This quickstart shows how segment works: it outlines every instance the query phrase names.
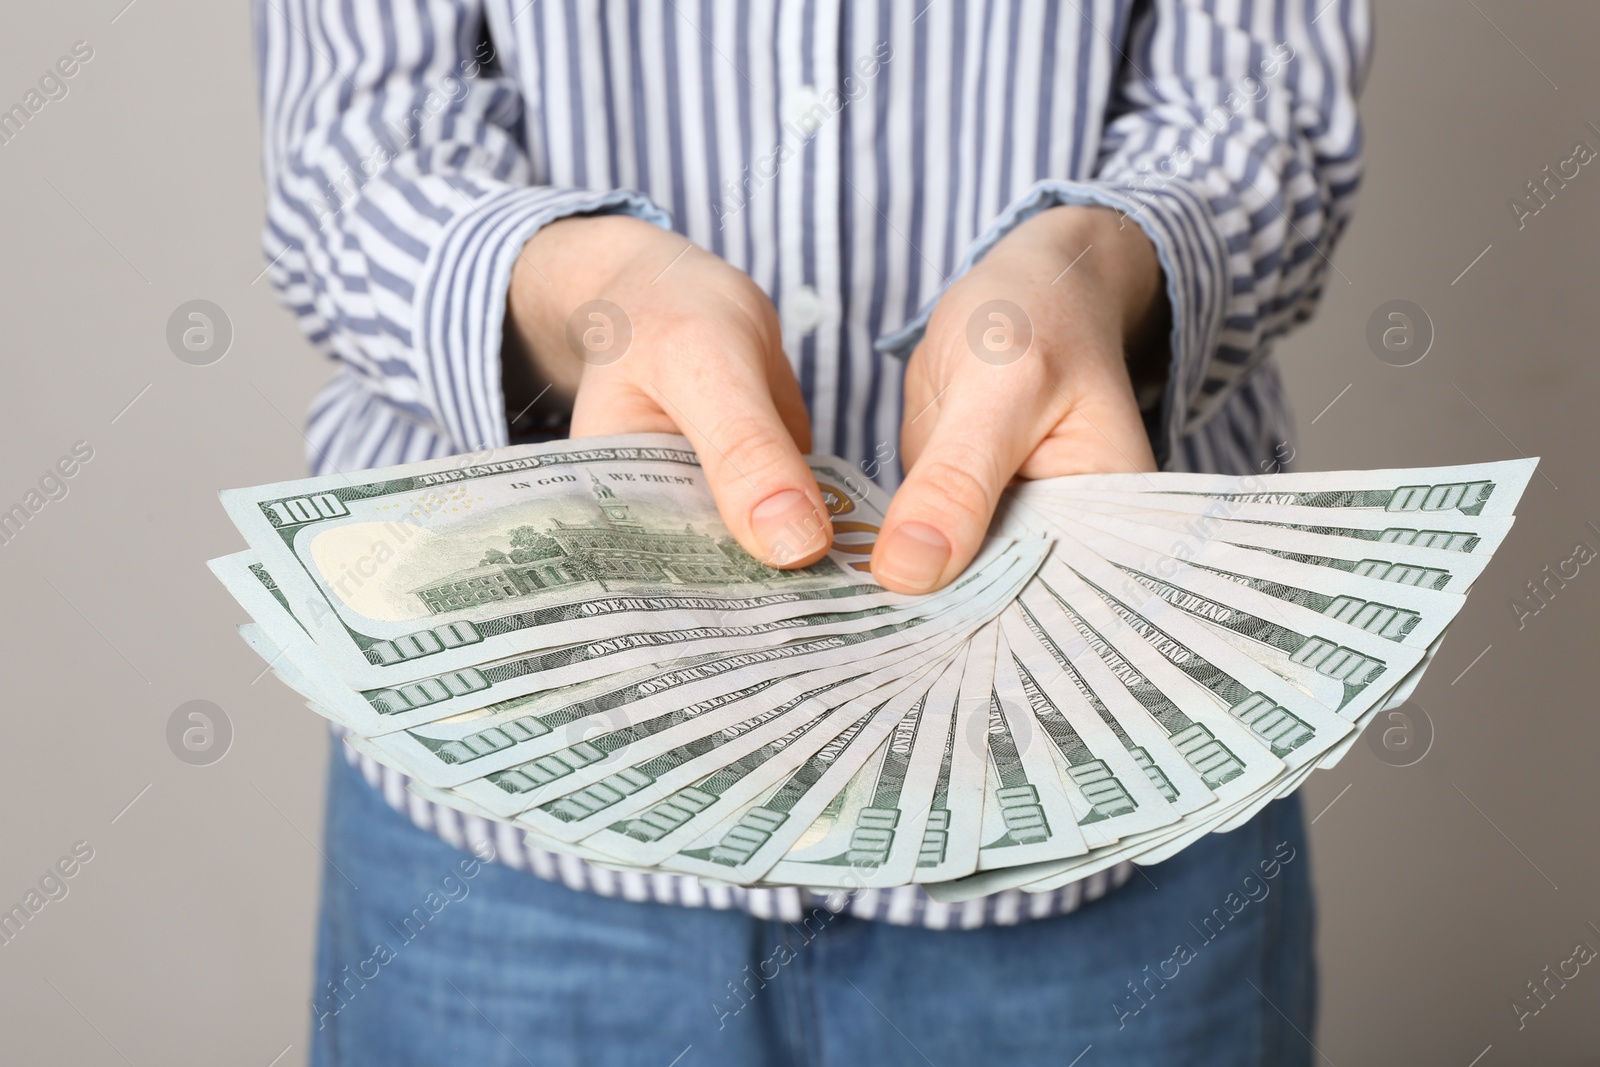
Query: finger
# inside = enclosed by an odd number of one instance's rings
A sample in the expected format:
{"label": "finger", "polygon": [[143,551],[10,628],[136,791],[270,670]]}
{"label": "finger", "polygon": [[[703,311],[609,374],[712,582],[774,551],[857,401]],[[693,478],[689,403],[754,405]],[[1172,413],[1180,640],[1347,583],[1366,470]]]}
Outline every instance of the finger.
{"label": "finger", "polygon": [[710,382],[702,377],[699,387],[662,393],[665,406],[698,452],[723,519],[739,543],[765,564],[785,568],[804,566],[817,561],[832,543],[832,526],[817,483],[763,380]]}
{"label": "finger", "polygon": [[801,453],[810,453],[813,447],[809,414],[793,368],[779,347],[770,349],[763,363],[769,393],[780,418],[797,448]]}
{"label": "finger", "polygon": [[[574,399],[570,427],[572,438],[637,433],[680,433],[679,425],[663,408],[661,403],[621,367],[616,371],[597,368],[586,373]],[[808,454],[812,445],[809,416],[792,368],[780,350],[774,358],[764,359],[763,368],[774,405],[785,428],[798,450]]]}
{"label": "finger", "polygon": [[1153,451],[1137,406],[1130,396],[1124,401],[1119,399],[1111,403],[1080,401],[1022,463],[1017,476],[1026,479],[1052,478],[1077,474],[1102,473],[1147,473],[1157,469]]}
{"label": "finger", "polygon": [[944,387],[936,388],[930,379],[928,368],[930,359],[924,346],[918,346],[908,361],[904,382],[903,419],[900,431],[900,456],[907,469],[914,466],[939,420],[940,403],[943,398]]}
{"label": "finger", "polygon": [[892,503],[872,556],[873,575],[885,587],[902,593],[925,593],[944,586],[964,569],[979,550],[1002,491],[1043,436],[1047,418],[1044,393],[1015,366],[1004,371],[1009,380],[1004,388],[976,388],[989,374],[960,383],[946,393],[936,422]]}
{"label": "finger", "polygon": [[617,415],[595,414],[584,420],[586,427],[626,416],[643,425],[650,402],[676,431],[687,437],[698,454],[723,521],[740,545],[768,566],[791,568],[815,563],[832,542],[832,526],[817,483],[795,440],[795,429],[809,437],[805,424],[795,425],[796,407],[803,413],[797,390],[784,404],[789,414],[780,413],[764,362],[736,355],[713,358],[701,346],[693,360],[672,360],[673,371],[657,381],[638,386],[644,397],[610,396],[598,388],[589,396],[580,388],[579,407],[616,404]]}
{"label": "finger", "polygon": [[[661,403],[620,367],[616,372],[609,369],[592,369],[586,372],[575,395],[570,423],[571,437],[585,437],[634,433],[679,433],[678,423],[663,410]],[[811,434],[808,413],[792,369],[780,351],[775,364],[764,368],[773,402],[786,429],[799,451],[810,452]]]}
{"label": "finger", "polygon": [[680,433],[677,425],[662,409],[660,404],[630,380],[586,376],[575,396],[570,424],[570,435],[575,438],[644,433]]}

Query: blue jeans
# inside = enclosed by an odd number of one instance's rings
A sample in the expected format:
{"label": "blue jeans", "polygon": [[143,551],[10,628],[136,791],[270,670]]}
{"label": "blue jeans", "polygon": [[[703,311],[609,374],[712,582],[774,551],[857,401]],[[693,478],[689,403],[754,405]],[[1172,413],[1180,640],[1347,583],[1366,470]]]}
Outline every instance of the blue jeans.
{"label": "blue jeans", "polygon": [[745,913],[632,902],[580,893],[454,849],[394,811],[335,752],[327,804],[325,875],[311,1023],[314,1065],[607,1067],[987,1064],[1081,1066],[1281,1067],[1310,1064],[1314,991],[1311,894],[1302,815],[1297,798],[1275,803],[1244,828],[1209,838],[1072,914],[1005,927],[942,931],[865,921],[819,909],[794,924],[762,920]]}

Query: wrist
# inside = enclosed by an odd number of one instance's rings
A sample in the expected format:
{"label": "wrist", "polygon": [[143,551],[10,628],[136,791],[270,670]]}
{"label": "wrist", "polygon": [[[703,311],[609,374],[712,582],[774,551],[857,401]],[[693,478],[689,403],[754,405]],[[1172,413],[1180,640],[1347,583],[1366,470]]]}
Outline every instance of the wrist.
{"label": "wrist", "polygon": [[1153,410],[1163,394],[1169,369],[1170,306],[1165,291],[1165,278],[1155,246],[1143,229],[1112,208],[1096,206],[1062,205],[1038,213],[1009,234],[1042,250],[1052,269],[1053,288],[1069,285],[1080,297],[1079,313],[1109,312],[1101,336],[1114,332],[1115,338],[1107,337],[1105,356],[1118,364],[1112,369],[1131,389],[1138,410]]}
{"label": "wrist", "polygon": [[1096,290],[1100,299],[1109,300],[1116,312],[1123,344],[1146,334],[1153,319],[1159,318],[1165,299],[1161,266],[1153,243],[1141,228],[1128,222],[1123,214],[1111,208],[1088,205],[1062,205],[1047,209],[1023,222],[1008,238],[1019,235],[1043,246],[1062,271],[1079,274],[1078,283]]}
{"label": "wrist", "polygon": [[602,297],[640,256],[670,234],[653,224],[624,214],[564,217],[545,226],[526,242],[513,266],[507,298],[504,360],[508,362],[503,376],[508,386],[508,403],[515,402],[509,391],[513,382],[531,381],[545,387],[567,404],[576,393],[585,364],[567,343],[567,322],[583,303]]}

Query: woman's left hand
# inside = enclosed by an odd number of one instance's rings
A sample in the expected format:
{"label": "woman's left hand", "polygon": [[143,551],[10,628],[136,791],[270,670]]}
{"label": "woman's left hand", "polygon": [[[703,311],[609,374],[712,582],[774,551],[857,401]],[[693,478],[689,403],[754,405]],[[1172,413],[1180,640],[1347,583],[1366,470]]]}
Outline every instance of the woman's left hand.
{"label": "woman's left hand", "polygon": [[1111,208],[1061,206],[1041,212],[1013,230],[942,296],[907,367],[901,449],[909,473],[888,511],[872,560],[874,577],[897,592],[922,593],[940,588],[958,576],[979,550],[1001,493],[1014,477],[1033,479],[1080,473],[1154,471],[1156,466],[1129,375],[1129,343],[1147,336],[1166,313],[1163,277],[1153,245],[1140,229]]}

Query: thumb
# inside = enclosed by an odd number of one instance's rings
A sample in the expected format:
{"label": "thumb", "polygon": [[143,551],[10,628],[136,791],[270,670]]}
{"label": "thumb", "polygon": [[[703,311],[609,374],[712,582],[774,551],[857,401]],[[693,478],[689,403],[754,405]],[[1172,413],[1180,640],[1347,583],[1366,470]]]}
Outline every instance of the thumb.
{"label": "thumb", "polygon": [[1010,412],[988,411],[983,404],[960,406],[942,415],[892,501],[872,557],[872,572],[880,584],[896,592],[920,594],[942,587],[961,573],[979,551],[1001,494],[1032,448],[1022,428],[1032,420],[1021,417],[1015,404]]}

